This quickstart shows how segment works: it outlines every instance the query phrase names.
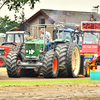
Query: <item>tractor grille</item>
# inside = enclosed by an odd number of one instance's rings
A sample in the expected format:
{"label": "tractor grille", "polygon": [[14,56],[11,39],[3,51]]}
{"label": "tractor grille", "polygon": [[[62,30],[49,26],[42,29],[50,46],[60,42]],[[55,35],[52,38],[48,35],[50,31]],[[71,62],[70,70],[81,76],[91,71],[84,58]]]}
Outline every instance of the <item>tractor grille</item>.
{"label": "tractor grille", "polygon": [[33,49],[34,51],[35,47],[35,44],[26,44],[26,49]]}

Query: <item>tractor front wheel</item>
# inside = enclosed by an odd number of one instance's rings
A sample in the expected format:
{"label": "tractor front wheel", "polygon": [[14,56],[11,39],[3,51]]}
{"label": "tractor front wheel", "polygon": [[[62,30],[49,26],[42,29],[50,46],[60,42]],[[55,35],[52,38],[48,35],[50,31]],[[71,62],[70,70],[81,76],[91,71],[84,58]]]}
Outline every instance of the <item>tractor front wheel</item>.
{"label": "tractor front wheel", "polygon": [[56,78],[58,76],[59,66],[58,56],[56,52],[50,51],[46,53],[43,59],[43,67],[42,65],[43,76],[46,78]]}
{"label": "tractor front wheel", "polygon": [[[7,72],[9,77],[21,77],[21,71],[20,66],[17,65],[18,60],[22,60],[21,54],[17,52],[13,52],[7,56],[7,67],[6,65],[7,69]],[[8,64],[9,64],[9,65],[8,66]]]}

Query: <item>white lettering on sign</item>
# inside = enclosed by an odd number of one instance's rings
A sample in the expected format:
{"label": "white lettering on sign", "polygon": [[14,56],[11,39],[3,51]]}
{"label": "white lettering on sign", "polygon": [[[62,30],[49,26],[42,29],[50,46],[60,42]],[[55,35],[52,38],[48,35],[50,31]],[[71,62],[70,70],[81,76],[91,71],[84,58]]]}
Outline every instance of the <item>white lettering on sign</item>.
{"label": "white lettering on sign", "polygon": [[97,46],[83,46],[83,48],[97,48]]}

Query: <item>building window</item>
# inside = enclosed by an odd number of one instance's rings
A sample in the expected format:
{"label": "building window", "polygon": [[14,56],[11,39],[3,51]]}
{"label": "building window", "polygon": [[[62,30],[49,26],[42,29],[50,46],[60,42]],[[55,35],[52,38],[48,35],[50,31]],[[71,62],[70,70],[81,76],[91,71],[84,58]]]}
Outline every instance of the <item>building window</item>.
{"label": "building window", "polygon": [[40,24],[45,24],[45,19],[40,19]]}

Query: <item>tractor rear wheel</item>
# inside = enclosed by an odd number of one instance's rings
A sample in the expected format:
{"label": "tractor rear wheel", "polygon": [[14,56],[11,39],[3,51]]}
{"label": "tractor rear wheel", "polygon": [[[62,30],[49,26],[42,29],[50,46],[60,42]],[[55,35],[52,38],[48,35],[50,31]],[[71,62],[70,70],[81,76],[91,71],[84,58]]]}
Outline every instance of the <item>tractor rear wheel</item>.
{"label": "tractor rear wheel", "polygon": [[75,78],[79,76],[78,75],[80,70],[80,51],[78,45],[75,43],[71,43],[68,48],[66,59],[67,60],[66,63],[66,67],[68,72],[68,76],[71,77]]}
{"label": "tractor rear wheel", "polygon": [[56,47],[56,51],[59,56],[59,70],[58,77],[67,77],[68,75],[68,73],[66,67],[66,58],[68,47],[68,45],[66,44],[61,44]]}
{"label": "tractor rear wheel", "polygon": [[68,77],[68,73],[66,68],[61,68],[63,69],[59,69],[58,77],[63,78],[64,78]]}
{"label": "tractor rear wheel", "polygon": [[58,56],[56,52],[50,51],[48,51],[45,55],[43,59],[43,64],[42,68],[43,76],[46,78],[56,78],[58,76],[59,66]]}
{"label": "tractor rear wheel", "polygon": [[90,77],[90,67],[88,62],[86,62],[86,64],[85,69],[86,73],[85,77]]}
{"label": "tractor rear wheel", "polygon": [[[18,60],[22,60],[21,54],[17,52],[13,52],[10,54],[8,54],[7,59],[7,64],[6,62],[7,66],[6,65],[7,69],[7,72],[9,77],[21,77],[21,71],[20,66],[17,65]],[[8,66],[8,64],[9,64],[9,65]]]}

